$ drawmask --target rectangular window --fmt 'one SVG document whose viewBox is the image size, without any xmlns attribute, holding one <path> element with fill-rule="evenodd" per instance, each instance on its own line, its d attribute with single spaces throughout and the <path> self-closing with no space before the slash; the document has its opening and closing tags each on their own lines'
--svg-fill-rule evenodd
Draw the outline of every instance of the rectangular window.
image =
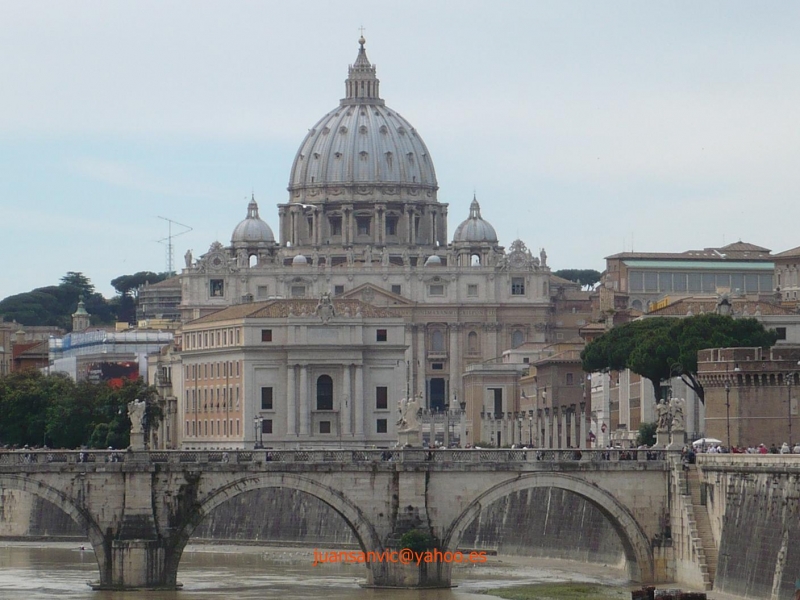
<svg viewBox="0 0 800 600">
<path fill-rule="evenodd" d="M 296 298 L 300 298 L 305 297 L 306 291 L 306 287 L 301 285 L 292 285 L 290 291 L 291 297 Z"/>
<path fill-rule="evenodd" d="M 759 276 L 759 292 L 766 293 L 774 291 L 773 282 L 773 275 L 767 274 L 763 274 Z"/>
<path fill-rule="evenodd" d="M 376 389 L 376 409 L 388 409 L 388 387 L 382 386 L 377 386 Z"/>
<path fill-rule="evenodd" d="M 400 285 L 392 285 L 391 288 L 391 292 L 394 294 L 398 295 L 402 295 L 402 286 Z"/>
<path fill-rule="evenodd" d="M 261 410 L 273 410 L 273 387 L 261 387 Z"/>
<path fill-rule="evenodd" d="M 257 286 L 257 298 L 262 299 L 263 299 L 267 298 L 268 294 L 268 286 Z"/>
<path fill-rule="evenodd" d="M 731 274 L 731 291 L 735 293 L 744 291 L 744 278 L 743 274 Z"/>
<path fill-rule="evenodd" d="M 261 341 L 264 342 L 272 342 L 272 330 L 270 329 L 262 329 L 261 332 Z"/>
<path fill-rule="evenodd" d="M 758 292 L 758 275 L 754 274 L 745 274 L 745 293 L 752 294 Z"/>
<path fill-rule="evenodd" d="M 370 229 L 371 219 L 367 215 L 362 217 L 356 217 L 357 231 L 357 235 L 362 236 L 366 236 L 370 235 Z"/>
<path fill-rule="evenodd" d="M 386 419 L 377 419 L 376 424 L 376 429 L 377 433 L 387 433 L 388 431 L 388 420 Z"/>
<path fill-rule="evenodd" d="M 268 435 L 273 433 L 273 423 L 272 419 L 262 419 L 262 434 Z"/>
<path fill-rule="evenodd" d="M 429 288 L 429 295 L 432 296 L 444 296 L 444 286 L 442 285 L 430 285 Z"/>
<path fill-rule="evenodd" d="M 210 282 L 210 297 L 224 297 L 224 281 L 221 279 L 211 279 Z"/>
<path fill-rule="evenodd" d="M 644 288 L 645 292 L 657 292 L 658 286 L 657 272 L 644 272 Z"/>
<path fill-rule="evenodd" d="M 478 285 L 476 284 L 468 284 L 467 287 L 467 296 L 470 297 L 477 297 L 478 295 Z"/>
<path fill-rule="evenodd" d="M 331 235 L 334 236 L 338 236 L 342 235 L 342 219 L 339 217 L 333 217 L 329 219 Z"/>
<path fill-rule="evenodd" d="M 688 292 L 701 292 L 701 273 L 688 273 Z"/>
<path fill-rule="evenodd" d="M 432 363 L 431 366 L 431 370 L 443 370 L 443 363 Z"/>
<path fill-rule="evenodd" d="M 511 283 L 511 295 L 525 295 L 525 285 L 524 278 L 520 277 L 513 277 Z"/>
<path fill-rule="evenodd" d="M 671 292 L 673 288 L 672 281 L 672 273 L 666 273 L 662 272 L 658 274 L 659 278 L 659 292 Z"/>
<path fill-rule="evenodd" d="M 329 421 L 320 421 L 319 424 L 319 433 L 322 434 L 330 434 L 331 432 L 331 422 Z"/>
<path fill-rule="evenodd" d="M 730 288 L 730 274 L 716 274 L 716 288 Z"/>
<path fill-rule="evenodd" d="M 386 216 L 386 235 L 391 236 L 397 235 L 397 231 L 398 217 L 392 216 Z"/>
<path fill-rule="evenodd" d="M 631 292 L 640 292 L 644 291 L 644 285 L 643 272 L 639 271 L 629 271 L 629 283 Z"/>
<path fill-rule="evenodd" d="M 777 334 L 777 339 L 780 340 L 786 340 L 787 338 L 787 328 L 785 327 L 777 327 L 775 330 Z M 788 423 L 788 418 L 787 421 Z"/>
<path fill-rule="evenodd" d="M 566 376 L 566 385 L 573 385 L 573 373 L 567 373 Z"/>
<path fill-rule="evenodd" d="M 386 342 L 387 340 L 387 330 L 385 329 L 378 329 L 376 333 L 376 341 L 379 342 Z"/>
<path fill-rule="evenodd" d="M 676 292 L 685 292 L 687 288 L 687 273 L 673 273 L 673 290 Z"/>
<path fill-rule="evenodd" d="M 335 285 L 334 288 L 334 296 L 338 296 L 344 294 L 344 285 Z"/>
<path fill-rule="evenodd" d="M 712 293 L 716 291 L 716 277 L 713 273 L 711 274 L 702 274 L 701 278 L 702 284 L 702 291 L 706 293 Z"/>
</svg>

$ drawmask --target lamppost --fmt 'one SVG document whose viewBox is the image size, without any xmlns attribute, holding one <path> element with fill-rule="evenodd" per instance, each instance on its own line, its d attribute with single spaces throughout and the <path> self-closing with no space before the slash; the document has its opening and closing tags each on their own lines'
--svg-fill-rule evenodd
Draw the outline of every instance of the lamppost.
<svg viewBox="0 0 800 600">
<path fill-rule="evenodd" d="M 260 417 L 254 417 L 254 448 L 257 449 L 263 448 L 262 433 L 262 425 Z"/>
<path fill-rule="evenodd" d="M 731 452 L 731 445 L 730 422 L 730 404 L 729 399 L 731 387 L 731 383 L 729 379 L 724 380 L 724 384 L 726 395 L 726 415 L 727 437 L 727 443 L 728 451 Z"/>
<path fill-rule="evenodd" d="M 792 401 L 791 394 L 791 388 L 794 382 L 795 372 L 789 372 L 784 375 L 787 388 L 787 405 L 788 427 L 788 444 L 791 450 L 793 446 L 792 435 L 792 414 L 791 405 Z"/>
<path fill-rule="evenodd" d="M 532 435 L 533 415 L 533 410 L 529 410 L 529 415 L 528 419 L 529 423 L 529 447 L 533 447 Z"/>
<path fill-rule="evenodd" d="M 518 415 L 518 439 L 517 437 L 518 444 L 522 445 L 522 432 L 523 414 L 521 411 Z"/>
</svg>

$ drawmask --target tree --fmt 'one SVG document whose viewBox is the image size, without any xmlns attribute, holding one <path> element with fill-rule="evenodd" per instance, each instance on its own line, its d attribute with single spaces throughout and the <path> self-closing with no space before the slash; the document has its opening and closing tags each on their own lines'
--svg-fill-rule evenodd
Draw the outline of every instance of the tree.
<svg viewBox="0 0 800 600">
<path fill-rule="evenodd" d="M 649 447 L 653 446 L 656 441 L 656 437 L 657 423 L 641 423 L 639 427 L 637 438 L 637 446 L 645 445 Z"/>
<path fill-rule="evenodd" d="M 111 280 L 111 284 L 119 294 L 116 313 L 118 321 L 131 322 L 135 320 L 135 303 L 138 298 L 138 288 L 147 283 L 156 283 L 164 280 L 170 275 L 167 273 L 155 273 L 148 271 L 141 271 L 131 275 L 123 275 Z"/>
<path fill-rule="evenodd" d="M 600 280 L 601 276 L 601 272 L 591 269 L 564 269 L 553 272 L 553 274 L 564 279 L 575 282 L 579 282 L 583 286 L 594 287 Z"/>
<path fill-rule="evenodd" d="M 704 387 L 697 381 L 697 354 L 699 350 L 711 348 L 753 347 L 769 348 L 776 343 L 778 336 L 774 330 L 767 330 L 760 322 L 753 318 L 737 319 L 727 316 L 712 314 L 705 314 L 679 320 L 675 324 L 675 337 L 678 341 L 679 351 L 672 368 L 697 395 L 704 404 Z"/>
<path fill-rule="evenodd" d="M 588 344 L 581 354 L 583 370 L 589 372 L 604 372 L 628 369 L 650 380 L 654 387 L 655 401 L 660 399 L 660 382 L 678 374 L 704 403 L 704 389 L 697 379 L 697 352 L 703 349 L 719 347 L 743 347 L 758 346 L 766 348 L 774 344 L 777 339 L 777 333 L 767 330 L 756 319 L 735 319 L 729 316 L 709 314 L 680 319 L 664 318 L 652 318 L 639 320 L 624 324 L 611 330 Z"/>
</svg>

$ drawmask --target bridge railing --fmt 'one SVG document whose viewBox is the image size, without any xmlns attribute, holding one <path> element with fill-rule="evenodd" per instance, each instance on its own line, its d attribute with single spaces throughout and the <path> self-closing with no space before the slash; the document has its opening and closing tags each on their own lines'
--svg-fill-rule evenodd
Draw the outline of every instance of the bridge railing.
<svg viewBox="0 0 800 600">
<path fill-rule="evenodd" d="M 93 464 L 127 462 L 163 464 L 225 464 L 278 463 L 282 464 L 313 463 L 329 463 L 352 464 L 389 462 L 408 463 L 466 464 L 487 463 L 618 463 L 664 461 L 672 451 L 660 450 L 641 450 L 595 449 L 587 450 L 555 449 L 427 449 L 406 448 L 398 450 L 363 449 L 255 450 L 193 450 L 137 451 L 93 450 L 75 451 L 53 450 L 32 450 L 0 451 L 0 466 L 25 465 Z"/>
</svg>

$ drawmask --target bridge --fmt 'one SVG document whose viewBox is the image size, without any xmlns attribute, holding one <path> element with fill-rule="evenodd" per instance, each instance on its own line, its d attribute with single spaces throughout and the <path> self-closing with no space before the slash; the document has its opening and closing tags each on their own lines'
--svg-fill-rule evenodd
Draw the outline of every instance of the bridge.
<svg viewBox="0 0 800 600">
<path fill-rule="evenodd" d="M 667 581 L 671 578 L 661 541 L 669 537 L 669 501 L 670 479 L 677 456 L 666 451 L 574 450 L 433 450 L 379 450 L 127 451 L 26 451 L 0 452 L 0 488 L 20 490 L 46 499 L 64 511 L 84 529 L 92 545 L 100 573 L 97 589 L 175 588 L 181 555 L 195 528 L 214 508 L 238 495 L 256 489 L 287 488 L 310 494 L 333 508 L 348 523 L 364 553 L 398 548 L 402 534 L 415 529 L 427 533 L 435 549 L 455 552 L 467 527 L 484 507 L 513 493 L 540 487 L 559 488 L 581 496 L 598 508 L 611 523 L 622 543 L 631 580 L 645 582 Z M 367 585 L 383 587 L 448 587 L 451 582 L 450 563 L 411 565 L 375 561 L 367 563 Z"/>
</svg>

